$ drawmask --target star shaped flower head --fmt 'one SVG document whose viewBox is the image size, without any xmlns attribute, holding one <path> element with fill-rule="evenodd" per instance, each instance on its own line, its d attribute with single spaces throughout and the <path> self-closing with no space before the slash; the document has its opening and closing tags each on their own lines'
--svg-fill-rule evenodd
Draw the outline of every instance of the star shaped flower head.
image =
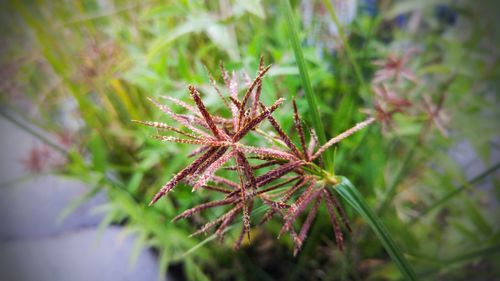
<svg viewBox="0 0 500 281">
<path fill-rule="evenodd" d="M 164 123 L 148 121 L 135 121 L 158 129 L 174 132 L 183 137 L 156 135 L 155 138 L 164 141 L 200 145 L 190 156 L 196 158 L 163 186 L 151 200 L 151 206 L 183 180 L 193 187 L 193 191 L 203 189 L 222 194 L 224 198 L 198 205 L 183 212 L 173 219 L 174 221 L 192 216 L 208 209 L 223 206 L 230 206 L 227 212 L 202 226 L 194 235 L 203 233 L 217 226 L 215 233 L 222 241 L 223 235 L 240 213 L 242 217 L 242 231 L 235 243 L 235 248 L 239 248 L 245 235 L 250 238 L 251 216 L 257 199 L 269 209 L 260 222 L 266 222 L 275 214 L 281 215 L 284 221 L 281 233 L 290 232 L 295 242 L 295 253 L 299 250 L 318 209 L 321 200 L 325 201 L 335 232 L 337 244 L 342 247 L 342 235 L 337 218 L 338 215 L 346 228 L 350 229 L 345 214 L 332 193 L 327 190 L 320 158 L 322 153 L 331 146 L 373 122 L 373 118 L 368 119 L 336 137 L 319 147 L 313 131 L 311 129 L 309 144 L 306 148 L 306 138 L 295 102 L 293 103 L 295 128 L 299 135 L 300 149 L 281 127 L 272 115 L 284 100 L 280 98 L 270 106 L 265 106 L 260 100 L 263 78 L 271 66 L 265 67 L 261 58 L 256 78 L 248 82 L 243 97 L 239 99 L 238 82 L 234 71 L 231 76 L 221 64 L 222 77 L 229 93 L 229 97 L 225 97 L 211 76 L 209 81 L 231 114 L 231 118 L 227 118 L 209 113 L 197 89 L 190 85 L 188 89 L 195 106 L 189 105 L 177 99 L 166 97 L 172 102 L 185 108 L 191 115 L 178 114 L 151 98 L 153 104 L 183 126 L 185 129 L 174 128 Z M 313 205 L 299 234 L 294 230 L 292 224 L 312 201 Z M 267 147 L 258 147 L 245 144 L 242 140 L 250 133 L 270 142 Z M 234 172 L 237 176 L 231 178 L 215 175 L 220 170 Z M 260 128 L 266 119 L 276 134 Z"/>
<path fill-rule="evenodd" d="M 373 82 L 374 84 L 378 84 L 382 82 L 392 82 L 399 83 L 402 78 L 403 78 L 417 84 L 418 81 L 414 73 L 407 66 L 411 58 L 415 53 L 415 49 L 409 49 L 401 55 L 391 54 L 384 59 L 376 60 L 373 63 L 381 68 L 375 72 Z"/>
</svg>

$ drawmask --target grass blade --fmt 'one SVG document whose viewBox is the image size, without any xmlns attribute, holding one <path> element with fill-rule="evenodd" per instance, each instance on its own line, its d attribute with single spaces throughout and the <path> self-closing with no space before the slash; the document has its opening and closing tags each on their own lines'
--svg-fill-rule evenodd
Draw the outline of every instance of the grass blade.
<svg viewBox="0 0 500 281">
<path fill-rule="evenodd" d="M 393 240 L 387 229 L 371 208 L 367 204 L 362 196 L 347 178 L 343 177 L 337 177 L 341 181 L 336 185 L 334 187 L 335 191 L 341 195 L 368 223 L 377 236 L 388 253 L 400 271 L 407 280 L 416 280 L 416 276 L 412 268 L 407 261 L 403 253 Z"/>
<path fill-rule="evenodd" d="M 500 168 L 500 161 L 482 173 L 478 175 L 471 180 L 466 184 L 463 185 L 448 193 L 428 208 L 421 212 L 420 215 L 410 222 L 410 224 L 413 224 L 429 213 L 450 200 L 459 194 L 470 186 L 479 182 Z"/>
<path fill-rule="evenodd" d="M 312 124 L 318 136 L 321 146 L 326 142 L 326 136 L 324 126 L 321 120 L 320 114 L 318 109 L 316 97 L 313 91 L 309 76 L 301 45 L 299 40 L 292 9 L 289 0 L 283 0 L 282 3 L 288 25 L 288 31 L 291 43 L 299 70 L 299 72 L 304 89 L 306 98 L 309 106 L 308 111 L 309 111 Z M 324 157 L 326 171 L 333 172 L 333 166 L 332 155 L 326 151 L 323 157 Z"/>
</svg>

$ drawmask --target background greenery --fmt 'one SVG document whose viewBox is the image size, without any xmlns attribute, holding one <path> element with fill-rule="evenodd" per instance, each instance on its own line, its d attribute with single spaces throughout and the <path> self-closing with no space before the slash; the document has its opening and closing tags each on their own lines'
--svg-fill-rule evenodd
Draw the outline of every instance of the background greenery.
<svg viewBox="0 0 500 281">
<path fill-rule="evenodd" d="M 279 97 L 296 98 L 302 115 L 310 116 L 290 39 L 289 24 L 281 1 L 80 1 L 11 1 L 1 13 L 2 51 L 2 117 L 28 122 L 44 131 L 45 142 L 66 155 L 66 164 L 53 167 L 49 171 L 80 179 L 92 187 L 87 195 L 69 206 L 63 217 L 87 198 L 102 190 L 107 191 L 109 202 L 95 210 L 106 214 L 101 227 L 116 223 L 138 237 L 131 263 L 143 247 L 150 247 L 157 253 L 163 276 L 168 268 L 182 280 L 230 279 L 397 280 L 402 276 L 364 220 L 345 204 L 354 229 L 343 253 L 336 249 L 326 211 L 321 209 L 302 252 L 294 259 L 290 239 L 275 239 L 280 227 L 280 220 L 252 229 L 252 238 L 241 251 L 234 252 L 230 246 L 236 232 L 231 231 L 225 243 L 212 242 L 211 237 L 188 237 L 204 219 L 200 217 L 188 222 L 169 223 L 179 212 L 206 200 L 207 193 L 196 195 L 182 185 L 153 207 L 145 207 L 153 195 L 174 173 L 185 166 L 191 146 L 160 143 L 150 138 L 151 130 L 132 123 L 131 119 L 169 121 L 147 102 L 146 97 L 172 96 L 187 101 L 187 84 L 196 84 L 204 91 L 206 103 L 215 112 L 222 104 L 211 90 L 204 64 L 217 77 L 219 73 L 218 64 L 222 60 L 228 69 L 255 75 L 260 54 L 273 66 L 263 85 L 263 101 L 268 104 Z M 499 177 L 490 179 L 491 188 L 478 188 L 477 184 L 500 166 L 491 154 L 499 133 L 498 58 L 499 30 L 495 22 L 495 1 L 486 1 L 479 6 L 474 1 L 360 1 L 354 21 L 345 27 L 339 38 L 330 31 L 336 22 L 326 1 L 292 2 L 296 26 L 327 138 L 333 137 L 362 119 L 374 106 L 373 75 L 384 68 L 373 63 L 394 53 L 400 56 L 413 49 L 404 67 L 418 79 L 416 83 L 403 79 L 389 81 L 390 89 L 413 102 L 410 110 L 394 115 L 395 126 L 384 130 L 380 123 L 342 142 L 336 151 L 335 172 L 349 178 L 386 225 L 421 280 L 492 280 L 500 274 L 497 260 L 500 247 L 497 206 L 500 195 Z M 461 165 L 450 151 L 462 142 L 470 143 L 487 168 L 475 178 L 467 178 Z M 422 108 L 424 97 L 436 105 L 444 94 L 442 115 L 448 136 L 442 134 Z M 284 128 L 292 128 L 291 103 L 287 103 L 274 115 Z M 60 142 L 63 135 L 70 142 Z"/>
</svg>

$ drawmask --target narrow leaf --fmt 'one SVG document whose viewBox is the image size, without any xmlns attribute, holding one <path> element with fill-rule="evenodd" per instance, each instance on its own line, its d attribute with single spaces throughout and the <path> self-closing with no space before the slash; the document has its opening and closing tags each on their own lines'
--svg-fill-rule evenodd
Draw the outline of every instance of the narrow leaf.
<svg viewBox="0 0 500 281">
<path fill-rule="evenodd" d="M 408 280 L 417 280 L 414 271 L 406 259 L 403 253 L 394 241 L 386 228 L 382 222 L 370 207 L 368 206 L 363 197 L 347 178 L 343 177 L 336 177 L 341 181 L 333 187 L 335 191 L 341 195 L 367 222 L 375 233 L 390 256 L 403 275 Z"/>
</svg>

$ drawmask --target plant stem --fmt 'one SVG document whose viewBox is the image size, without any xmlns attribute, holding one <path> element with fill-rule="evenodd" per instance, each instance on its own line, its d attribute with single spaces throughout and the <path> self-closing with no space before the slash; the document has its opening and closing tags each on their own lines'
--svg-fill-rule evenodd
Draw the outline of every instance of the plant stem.
<svg viewBox="0 0 500 281">
<path fill-rule="evenodd" d="M 365 220 L 368 223 L 379 239 L 389 255 L 403 275 L 408 280 L 416 280 L 416 276 L 412 268 L 405 258 L 403 253 L 393 240 L 387 229 L 379 218 L 372 209 L 368 206 L 363 197 L 347 178 L 343 177 L 338 177 L 339 183 L 332 188 L 349 203 Z"/>
<path fill-rule="evenodd" d="M 298 35 L 292 9 L 289 0 L 282 0 L 283 7 L 288 25 L 288 31 L 291 43 L 299 70 L 300 75 L 309 107 L 308 109 L 313 126 L 318 136 L 319 142 L 322 144 L 326 143 L 326 138 L 325 129 L 320 116 L 318 109 L 316 97 L 312 88 L 309 75 L 298 36 Z M 333 172 L 333 161 L 331 153 L 330 154 L 329 150 L 325 152 L 324 157 L 325 167 L 328 172 Z"/>
</svg>

